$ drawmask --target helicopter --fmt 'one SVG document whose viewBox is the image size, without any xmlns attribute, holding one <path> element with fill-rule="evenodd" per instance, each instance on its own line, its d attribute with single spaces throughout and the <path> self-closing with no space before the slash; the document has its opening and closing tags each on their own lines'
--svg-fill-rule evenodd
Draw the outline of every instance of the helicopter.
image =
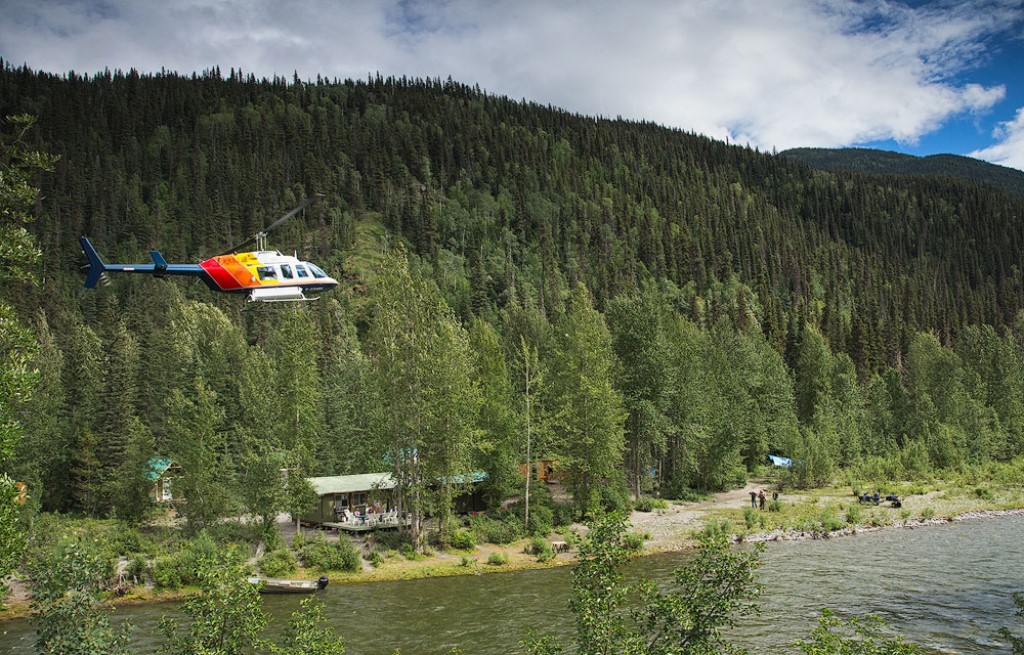
<svg viewBox="0 0 1024 655">
<path fill-rule="evenodd" d="M 313 263 L 266 248 L 266 234 L 309 206 L 318 197 L 314 195 L 247 240 L 218 255 L 196 264 L 169 264 L 158 250 L 150 250 L 152 264 L 108 264 L 103 261 L 89 239 L 83 236 L 79 239 L 82 249 L 88 260 L 85 288 L 94 288 L 107 272 L 121 272 L 149 274 L 155 277 L 176 276 L 200 277 L 212 291 L 241 294 L 246 294 L 246 303 L 299 303 L 318 299 L 315 295 L 337 286 L 338 282 Z M 237 252 L 255 242 L 257 250 L 249 252 Z"/>
</svg>

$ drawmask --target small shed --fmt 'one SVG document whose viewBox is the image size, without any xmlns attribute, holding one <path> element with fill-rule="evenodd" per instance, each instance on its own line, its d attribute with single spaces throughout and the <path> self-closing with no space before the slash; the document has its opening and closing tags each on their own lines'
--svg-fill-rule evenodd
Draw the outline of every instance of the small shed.
<svg viewBox="0 0 1024 655">
<path fill-rule="evenodd" d="M 173 482 L 175 478 L 180 476 L 181 467 L 169 457 L 153 457 L 147 462 L 146 477 L 151 485 L 149 493 L 150 500 L 155 503 L 170 503 L 179 499 L 180 495 L 175 494 L 173 488 Z"/>
<path fill-rule="evenodd" d="M 318 497 L 317 508 L 301 518 L 305 521 L 315 523 L 339 522 L 346 511 L 356 514 L 365 514 L 368 507 L 374 507 L 375 512 L 389 511 L 394 505 L 391 492 L 396 486 L 395 480 L 390 473 L 371 473 L 366 474 L 320 477 L 308 478 Z"/>
</svg>

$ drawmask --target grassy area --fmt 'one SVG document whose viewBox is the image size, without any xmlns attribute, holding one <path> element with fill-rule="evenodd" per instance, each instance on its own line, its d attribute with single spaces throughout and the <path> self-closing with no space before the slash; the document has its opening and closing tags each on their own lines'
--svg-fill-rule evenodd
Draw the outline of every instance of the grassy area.
<svg viewBox="0 0 1024 655">
<path fill-rule="evenodd" d="M 705 522 L 720 522 L 722 526 L 740 539 L 767 533 L 829 533 L 847 529 L 877 527 L 947 519 L 969 513 L 1024 508 L 1024 491 L 1019 484 L 968 484 L 935 480 L 937 481 L 889 484 L 879 491 L 883 499 L 889 493 L 896 493 L 902 499 L 902 506 L 898 508 L 883 500 L 879 505 L 860 503 L 854 492 L 875 492 L 873 487 L 831 487 L 781 495 L 776 507 L 763 511 L 751 508 L 716 508 L 708 511 Z"/>
</svg>

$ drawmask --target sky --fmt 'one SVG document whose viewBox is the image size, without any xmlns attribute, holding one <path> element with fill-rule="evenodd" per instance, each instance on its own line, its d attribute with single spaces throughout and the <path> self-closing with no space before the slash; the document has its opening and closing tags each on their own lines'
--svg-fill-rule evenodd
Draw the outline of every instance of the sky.
<svg viewBox="0 0 1024 655">
<path fill-rule="evenodd" d="M 371 75 L 445 78 L 480 87 L 488 93 L 550 105 L 586 115 L 649 121 L 768 151 L 799 147 L 874 147 L 922 156 L 941 152 L 965 155 L 1024 170 L 1024 0 L 50 0 L 0 0 L 0 55 L 7 64 L 56 73 L 116 70 L 199 72 L 217 67 L 262 77 L 364 79 Z"/>
</svg>

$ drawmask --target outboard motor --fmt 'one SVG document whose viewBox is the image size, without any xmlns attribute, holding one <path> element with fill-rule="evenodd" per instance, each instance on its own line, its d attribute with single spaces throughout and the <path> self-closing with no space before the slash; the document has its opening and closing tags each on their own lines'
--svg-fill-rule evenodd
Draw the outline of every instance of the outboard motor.
<svg viewBox="0 0 1024 655">
<path fill-rule="evenodd" d="M 328 584 L 329 580 L 327 576 L 321 576 L 317 581 L 318 590 L 323 590 Z"/>
</svg>

